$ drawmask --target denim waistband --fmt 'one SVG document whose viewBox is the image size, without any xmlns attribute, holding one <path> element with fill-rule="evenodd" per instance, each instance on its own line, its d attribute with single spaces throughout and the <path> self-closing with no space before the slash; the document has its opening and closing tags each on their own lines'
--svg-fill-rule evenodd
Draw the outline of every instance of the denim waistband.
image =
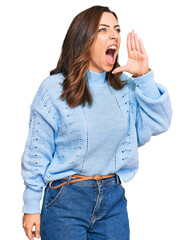
<svg viewBox="0 0 193 240">
<path fill-rule="evenodd" d="M 72 184 L 76 184 L 84 186 L 95 186 L 99 185 L 101 186 L 111 184 L 121 184 L 121 180 L 119 176 L 115 173 L 115 176 L 110 177 L 108 178 L 104 178 L 100 180 L 88 179 L 80 181 L 74 182 L 70 182 L 73 175 L 66 177 L 60 179 L 52 180 L 52 186 L 55 185 L 55 186 L 60 184 L 64 182 L 66 182 L 66 184 L 64 185 L 68 186 Z M 77 178 L 73 178 L 73 180 L 78 179 L 79 179 L 78 176 Z M 49 185 L 49 183 L 46 184 Z"/>
<path fill-rule="evenodd" d="M 77 182 L 83 184 L 83 185 L 85 184 L 96 185 L 100 183 L 100 185 L 105 185 L 109 183 L 107 182 L 112 182 L 113 180 L 115 184 L 120 184 L 121 182 L 121 181 L 120 177 L 116 174 L 114 174 L 116 175 L 108 178 L 104 178 L 100 180 L 89 179 Z M 63 180 L 67 182 L 66 184 L 67 186 L 71 184 L 70 182 L 72 175 L 69 175 L 71 176 L 67 176 L 69 177 Z M 73 180 L 78 179 L 78 176 L 77 178 L 73 178 Z"/>
</svg>

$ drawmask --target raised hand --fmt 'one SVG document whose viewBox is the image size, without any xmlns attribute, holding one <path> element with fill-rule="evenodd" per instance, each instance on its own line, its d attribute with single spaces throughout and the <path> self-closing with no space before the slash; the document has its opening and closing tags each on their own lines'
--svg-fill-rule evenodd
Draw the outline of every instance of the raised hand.
<svg viewBox="0 0 193 240">
<path fill-rule="evenodd" d="M 148 64 L 148 57 L 146 53 L 145 48 L 141 39 L 138 40 L 138 37 L 136 32 L 135 34 L 133 29 L 132 31 L 128 33 L 127 38 L 128 59 L 127 63 L 125 66 L 119 67 L 114 69 L 112 73 L 115 74 L 119 72 L 125 71 L 130 73 L 136 76 L 139 76 L 148 72 L 149 71 Z"/>
</svg>

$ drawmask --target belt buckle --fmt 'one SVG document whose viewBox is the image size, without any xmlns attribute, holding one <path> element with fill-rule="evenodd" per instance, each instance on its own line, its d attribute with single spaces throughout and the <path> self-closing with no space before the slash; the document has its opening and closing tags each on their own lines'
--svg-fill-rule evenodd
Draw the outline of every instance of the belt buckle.
<svg viewBox="0 0 193 240">
<path fill-rule="evenodd" d="M 102 176 L 100 175 L 94 175 L 92 178 L 92 179 L 97 180 L 101 181 L 99 182 L 102 183 Z"/>
</svg>

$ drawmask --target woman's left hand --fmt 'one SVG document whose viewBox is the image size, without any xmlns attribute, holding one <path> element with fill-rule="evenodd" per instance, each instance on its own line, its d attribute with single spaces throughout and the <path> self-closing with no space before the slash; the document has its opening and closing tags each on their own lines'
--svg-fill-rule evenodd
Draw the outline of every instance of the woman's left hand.
<svg viewBox="0 0 193 240">
<path fill-rule="evenodd" d="M 126 65 L 124 66 L 115 68 L 112 73 L 115 74 L 119 72 L 125 71 L 130 73 L 136 76 L 139 76 L 144 74 L 148 72 L 149 71 L 148 64 L 148 57 L 145 50 L 143 43 L 141 39 L 138 40 L 138 37 L 136 32 L 135 34 L 133 29 L 127 36 L 127 41 L 128 57 L 128 61 Z"/>
</svg>

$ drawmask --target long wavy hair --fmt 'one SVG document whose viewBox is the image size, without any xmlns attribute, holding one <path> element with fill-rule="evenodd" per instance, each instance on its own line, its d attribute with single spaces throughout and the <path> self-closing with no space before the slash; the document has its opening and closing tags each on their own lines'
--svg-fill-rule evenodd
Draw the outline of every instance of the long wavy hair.
<svg viewBox="0 0 193 240">
<path fill-rule="evenodd" d="M 117 15 L 113 12 L 107 7 L 97 5 L 87 9 L 81 12 L 74 18 L 69 27 L 62 45 L 61 54 L 58 61 L 56 68 L 54 70 L 50 71 L 50 75 L 56 74 L 61 72 L 64 77 L 63 84 L 62 82 L 63 89 L 62 93 L 59 97 L 63 100 L 65 99 L 69 106 L 73 108 L 81 104 L 84 106 L 87 101 L 89 105 L 92 105 L 93 100 L 92 95 L 89 90 L 86 83 L 86 75 L 88 68 L 90 57 L 90 49 L 92 44 L 97 36 L 99 23 L 103 12 L 109 12 L 113 14 L 118 21 Z M 120 72 L 114 75 L 110 72 L 107 72 L 106 76 L 109 85 L 118 90 L 123 88 L 127 84 L 126 81 L 121 81 L 119 78 L 122 72 Z M 118 54 L 112 70 L 120 66 L 118 62 Z"/>
</svg>

